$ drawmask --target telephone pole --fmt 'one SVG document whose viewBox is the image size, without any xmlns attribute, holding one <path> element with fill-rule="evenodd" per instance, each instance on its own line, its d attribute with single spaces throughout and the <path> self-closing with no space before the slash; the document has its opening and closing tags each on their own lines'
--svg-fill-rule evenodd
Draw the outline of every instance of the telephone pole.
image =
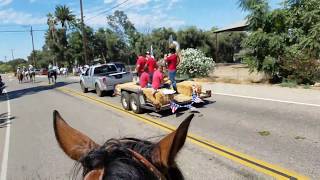
<svg viewBox="0 0 320 180">
<path fill-rule="evenodd" d="M 33 33 L 33 29 L 31 25 L 31 30 L 30 31 L 32 39 L 32 46 L 33 50 L 32 53 L 33 65 L 36 66 L 35 61 L 35 55 L 34 44 Z"/>
<path fill-rule="evenodd" d="M 14 60 L 13 49 L 11 49 L 12 59 L 13 60 Z"/>
<path fill-rule="evenodd" d="M 84 59 L 86 64 L 89 64 L 88 60 L 87 51 L 87 42 L 84 24 L 83 13 L 83 9 L 82 0 L 80 0 L 80 4 L 81 18 L 81 24 L 83 44 L 84 55 Z"/>
</svg>

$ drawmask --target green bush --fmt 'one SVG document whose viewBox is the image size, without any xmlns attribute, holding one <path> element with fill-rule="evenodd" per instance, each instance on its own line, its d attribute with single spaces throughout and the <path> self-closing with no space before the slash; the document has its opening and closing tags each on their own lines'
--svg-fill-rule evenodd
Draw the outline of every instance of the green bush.
<svg viewBox="0 0 320 180">
<path fill-rule="evenodd" d="M 294 81 L 298 83 L 299 84 L 314 84 L 317 79 L 317 76 L 320 71 L 320 65 L 319 60 L 313 58 L 308 55 L 303 51 L 300 50 L 298 46 L 293 46 L 286 49 L 285 57 L 281 60 L 281 76 L 285 78 L 290 81 Z"/>
<path fill-rule="evenodd" d="M 13 71 L 12 70 L 12 66 L 11 66 L 7 64 L 0 64 L 0 73 L 5 73 Z"/>
<path fill-rule="evenodd" d="M 196 49 L 190 48 L 186 49 L 181 51 L 181 59 L 182 57 L 180 64 L 179 64 L 177 73 L 181 75 L 186 75 L 190 77 L 190 78 L 199 77 L 207 77 L 212 69 L 214 68 L 215 63 L 212 58 L 206 57 L 204 53 L 201 51 Z"/>
</svg>

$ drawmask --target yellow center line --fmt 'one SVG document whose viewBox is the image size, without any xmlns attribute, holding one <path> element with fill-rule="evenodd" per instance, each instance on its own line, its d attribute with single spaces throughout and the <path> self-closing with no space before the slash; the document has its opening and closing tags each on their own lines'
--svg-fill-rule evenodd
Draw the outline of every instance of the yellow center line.
<svg viewBox="0 0 320 180">
<path fill-rule="evenodd" d="M 187 139 L 193 143 L 210 151 L 229 159 L 260 172 L 271 176 L 277 179 L 291 179 L 289 180 L 296 179 L 310 179 L 305 176 L 292 171 L 288 170 L 276 165 L 268 163 L 245 154 L 236 151 L 230 148 L 221 145 L 212 141 L 207 140 L 202 137 L 195 135 L 189 132 Z M 138 120 L 156 127 L 166 131 L 171 132 L 177 128 L 169 124 L 164 123 L 152 118 L 149 118 L 145 116 L 133 113 L 133 112 L 125 110 L 121 107 L 112 103 L 104 101 L 100 99 L 80 93 L 76 91 L 69 88 L 61 87 L 57 89 L 67 94 L 82 98 L 82 99 L 91 101 L 102 105 L 107 108 L 112 108 L 126 115 Z"/>
</svg>

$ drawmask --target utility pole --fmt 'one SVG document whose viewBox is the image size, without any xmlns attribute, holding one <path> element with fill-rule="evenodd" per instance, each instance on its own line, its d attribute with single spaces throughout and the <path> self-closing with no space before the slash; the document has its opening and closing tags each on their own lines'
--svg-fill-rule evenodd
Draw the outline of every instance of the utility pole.
<svg viewBox="0 0 320 180">
<path fill-rule="evenodd" d="M 32 39 L 32 49 L 33 47 L 32 56 L 34 68 L 36 66 L 35 61 L 35 54 L 34 45 L 33 32 L 32 26 L 31 25 L 31 30 L 30 31 Z"/>
<path fill-rule="evenodd" d="M 87 64 L 89 64 L 88 60 L 87 51 L 87 42 L 85 30 L 84 24 L 83 13 L 83 9 L 82 0 L 80 0 L 80 4 L 81 18 L 81 27 L 82 31 L 83 43 L 84 57 L 86 65 Z"/>
<path fill-rule="evenodd" d="M 12 59 L 13 60 L 14 60 L 13 49 L 11 49 Z"/>
<path fill-rule="evenodd" d="M 7 56 L 3 56 L 5 57 L 5 62 L 7 62 Z"/>
<path fill-rule="evenodd" d="M 218 53 L 219 49 L 218 44 L 218 33 L 215 33 L 216 41 L 215 42 L 216 46 L 216 50 L 215 54 L 216 58 L 215 61 L 218 62 Z"/>
</svg>

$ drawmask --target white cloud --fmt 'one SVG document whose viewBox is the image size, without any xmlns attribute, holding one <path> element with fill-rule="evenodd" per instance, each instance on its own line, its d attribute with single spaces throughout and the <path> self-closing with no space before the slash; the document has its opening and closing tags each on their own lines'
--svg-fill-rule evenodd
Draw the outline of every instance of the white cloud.
<svg viewBox="0 0 320 180">
<path fill-rule="evenodd" d="M 13 0 L 0 0 L 0 7 L 3 6 L 10 4 L 12 1 Z"/>
<path fill-rule="evenodd" d="M 34 17 L 32 14 L 21 12 L 16 11 L 12 9 L 6 9 L 4 10 L 0 10 L 0 22 L 1 24 L 12 23 L 21 25 L 38 24 L 45 24 L 46 22 L 46 17 Z"/>
<path fill-rule="evenodd" d="M 169 0 L 168 7 L 167 8 L 168 10 L 173 8 L 174 5 L 180 1 L 181 0 Z"/>
<path fill-rule="evenodd" d="M 114 2 L 114 0 L 104 0 L 105 5 L 106 4 L 109 4 Z"/>
<path fill-rule="evenodd" d="M 30 3 L 32 3 L 36 1 L 37 0 L 29 0 Z"/>
<path fill-rule="evenodd" d="M 133 0 L 129 1 L 125 4 L 128 4 L 130 6 L 140 6 L 148 4 L 148 3 L 152 1 L 150 0 Z M 125 0 L 117 0 L 117 4 L 124 3 Z"/>
<path fill-rule="evenodd" d="M 154 28 L 163 27 L 167 27 L 178 28 L 185 25 L 185 21 L 182 20 L 172 16 L 171 17 L 169 12 L 172 7 L 182 0 L 132 0 L 113 10 L 119 10 L 123 11 L 127 14 L 129 18 L 134 24 L 138 30 L 143 32 L 151 30 Z M 86 12 L 86 17 L 95 17 L 85 22 L 89 25 L 96 27 L 106 27 L 107 23 L 106 16 L 112 13 L 112 12 L 103 15 L 97 16 L 96 10 L 94 11 L 91 10 Z M 104 0 L 105 3 L 113 3 L 113 5 L 119 4 L 124 2 L 126 0 Z"/>
<path fill-rule="evenodd" d="M 143 29 L 147 30 L 155 28 L 164 27 L 168 27 L 177 28 L 185 24 L 185 22 L 184 21 L 174 17 L 170 17 L 165 14 L 156 14 L 158 15 L 152 14 L 146 14 L 132 13 L 128 13 L 128 18 L 129 16 L 130 21 L 132 21 L 138 29 L 143 30 Z"/>
</svg>

